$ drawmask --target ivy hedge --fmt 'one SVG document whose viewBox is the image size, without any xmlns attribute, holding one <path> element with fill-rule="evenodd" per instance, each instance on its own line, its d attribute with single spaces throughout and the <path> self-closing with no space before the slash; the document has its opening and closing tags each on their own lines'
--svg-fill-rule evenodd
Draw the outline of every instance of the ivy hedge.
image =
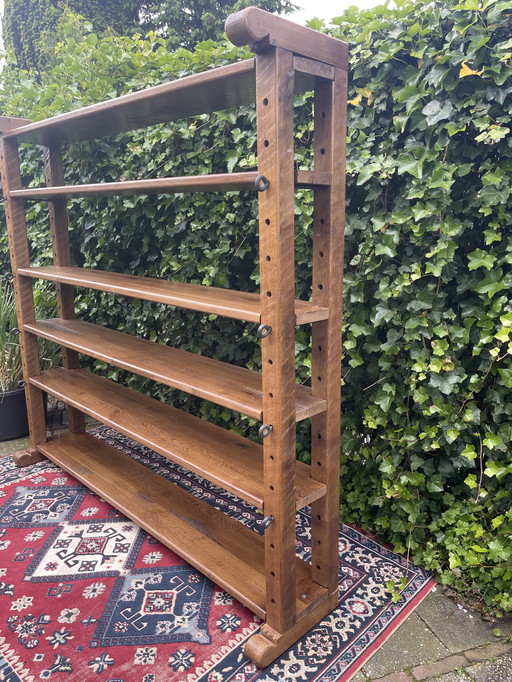
<svg viewBox="0 0 512 682">
<path fill-rule="evenodd" d="M 512 217 L 510 112 L 512 88 L 512 3 L 508 0 L 405 2 L 393 10 L 383 6 L 367 11 L 349 10 L 326 27 L 315 20 L 312 25 L 351 42 L 345 295 L 346 299 L 343 381 L 341 518 L 366 528 L 439 575 L 440 581 L 474 593 L 497 612 L 512 611 L 512 461 L 509 450 L 512 437 L 512 298 Z M 249 194 L 155 196 L 70 201 L 70 222 L 75 260 L 81 265 L 251 290 L 258 284 L 255 205 Z M 97 38 L 89 26 L 69 17 L 53 69 L 38 86 L 28 74 L 5 73 L 0 105 L 5 114 L 40 118 L 239 59 L 245 53 L 226 44 L 201 43 L 194 51 L 169 52 L 159 36 Z M 254 110 L 247 109 L 202 116 L 104 140 L 95 146 L 92 164 L 89 143 L 75 144 L 67 153 L 67 182 L 78 182 L 239 170 L 255 167 Z M 256 368 L 260 361 L 252 326 L 95 292 L 82 292 L 78 306 L 83 317 L 199 353 L 207 347 L 216 358 Z M 227 410 L 177 393 L 103 365 L 104 372 L 230 428 L 253 434 L 251 422 Z M 306 298 L 310 290 L 311 192 L 297 194 L 297 293 Z M 49 261 L 45 206 L 33 203 L 29 210 L 32 247 L 39 262 Z M 297 164 L 308 168 L 311 118 L 303 114 L 297 119 Z M 33 149 L 23 154 L 23 172 L 28 183 L 40 184 L 43 171 Z M 309 370 L 309 328 L 297 332 L 297 354 L 301 379 Z M 307 460 L 307 424 L 299 428 L 299 455 Z M 311 101 L 304 95 L 306 114 Z M 5 265 L 5 236 L 1 253 Z"/>
</svg>

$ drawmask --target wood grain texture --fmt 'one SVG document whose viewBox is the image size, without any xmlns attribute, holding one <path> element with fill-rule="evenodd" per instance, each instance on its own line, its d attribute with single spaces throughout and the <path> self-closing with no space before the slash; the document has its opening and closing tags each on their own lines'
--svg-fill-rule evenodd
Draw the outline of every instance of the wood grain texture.
<svg viewBox="0 0 512 682">
<path fill-rule="evenodd" d="M 82 370 L 70 370 L 55 368 L 31 379 L 32 383 L 56 398 L 74 406 L 103 423 L 130 437 L 252 504 L 264 508 L 262 446 L 231 431 L 226 430 L 106 379 Z M 310 478 L 310 467 L 300 462 L 296 462 L 296 508 L 300 509 L 324 494 L 326 486 Z"/>
<path fill-rule="evenodd" d="M 0 133 L 5 133 L 9 131 L 22 126 L 30 124 L 32 121 L 29 119 L 20 118 L 16 117 L 0 116 Z"/>
<path fill-rule="evenodd" d="M 10 131 L 5 135 L 14 136 L 21 142 L 30 142 L 49 146 L 58 143 L 63 143 L 97 138 L 199 114 L 250 104 L 254 101 L 254 60 L 250 59 L 189 76 L 63 114 Z"/>
<path fill-rule="evenodd" d="M 17 276 L 13 279 L 18 323 L 21 330 L 20 343 L 24 381 L 28 382 L 25 390 L 31 446 L 35 451 L 36 445 L 46 440 L 45 417 L 42 392 L 35 387 L 28 384 L 29 377 L 39 374 L 40 368 L 37 338 L 23 330 L 23 324 L 33 322 L 35 318 L 31 279 Z M 13 200 L 9 195 L 9 191 L 21 187 L 18 147 L 16 141 L 8 141 L 3 134 L 0 139 L 0 173 L 5 200 L 5 214 L 9 244 L 10 257 L 13 274 L 21 267 L 28 267 L 30 263 L 25 216 L 22 200 Z"/>
<path fill-rule="evenodd" d="M 212 507 L 113 447 L 87 433 L 78 435 L 67 433 L 59 438 L 51 440 L 39 447 L 40 452 L 63 468 L 180 556 L 238 599 L 260 617 L 265 618 L 265 588 L 263 570 L 263 543 L 261 537 L 234 519 Z M 302 598 L 297 592 L 308 579 L 309 565 L 294 556 L 299 583 L 292 587 L 298 611 L 310 608 L 310 600 Z M 311 594 L 318 595 L 318 587 L 309 580 Z"/>
<path fill-rule="evenodd" d="M 343 245 L 345 194 L 345 131 L 347 74 L 338 68 L 334 82 L 319 82 L 315 91 L 314 110 L 314 162 L 316 170 L 330 172 L 332 176 L 332 187 L 315 190 L 313 225 L 313 302 L 329 307 L 330 319 L 313 324 L 312 338 L 312 392 L 326 400 L 328 410 L 312 419 L 312 474 L 317 480 L 328 483 L 328 492 L 323 498 L 312 505 L 312 564 L 313 578 L 333 592 L 337 590 L 338 546 L 333 540 L 337 533 L 339 521 L 340 422 L 341 348 Z"/>
<path fill-rule="evenodd" d="M 267 623 L 263 624 L 259 632 L 251 636 L 244 648 L 244 654 L 262 668 L 266 667 L 282 654 L 293 644 L 336 607 L 338 602 L 337 595 L 331 595 L 324 593 L 319 595 L 307 611 L 299 612 L 297 622 L 285 633 L 276 632 Z"/>
<path fill-rule="evenodd" d="M 344 69 L 348 69 L 348 51 L 346 43 L 255 7 L 248 7 L 229 16 L 226 21 L 225 28 L 228 37 L 235 45 L 242 46 L 248 45 L 253 52 L 266 52 L 270 46 L 282 48 L 293 53 L 318 60 L 326 64 L 340 67 Z"/>
<path fill-rule="evenodd" d="M 44 460 L 46 458 L 41 453 L 36 450 L 24 449 L 13 454 L 12 458 L 14 463 L 18 467 L 22 467 L 29 466 L 36 463 Z"/>
<path fill-rule="evenodd" d="M 295 333 L 293 315 L 293 303 L 295 296 L 294 261 L 294 195 L 293 84 L 294 78 L 292 54 L 277 48 L 258 55 L 256 65 L 257 99 L 256 103 L 259 170 L 270 180 L 270 186 L 259 198 L 260 286 L 262 321 L 272 327 L 272 333 L 262 341 L 263 413 L 263 421 L 274 428 L 264 442 L 264 457 L 265 505 L 266 513 L 273 516 L 274 521 L 265 534 L 265 550 L 267 597 L 267 623 L 280 633 L 290 630 L 296 618 L 295 605 L 289 588 L 295 582 L 293 557 L 295 550 L 294 472 L 296 455 L 294 406 L 290 400 L 295 384 Z"/>
<path fill-rule="evenodd" d="M 49 203 L 48 210 L 54 264 L 58 267 L 67 267 L 71 265 L 67 207 L 65 198 L 61 197 Z M 46 182 L 49 186 L 63 183 L 63 168 L 61 151 L 59 145 L 51 148 L 43 147 L 43 156 Z M 74 288 L 72 283 L 56 282 L 57 311 L 60 318 L 67 319 L 74 319 Z M 67 405 L 68 422 L 70 430 L 74 433 L 82 433 L 85 429 L 84 415 L 78 410 L 71 406 Z M 79 357 L 77 352 L 62 345 L 61 349 L 63 366 L 68 369 L 75 369 L 80 366 Z"/>
<path fill-rule="evenodd" d="M 53 200 L 61 198 L 97 197 L 104 196 L 123 196 L 214 191 L 234 191 L 249 190 L 256 191 L 255 182 L 258 175 L 257 170 L 248 172 L 160 178 L 76 185 L 67 185 L 23 188 L 11 191 L 11 197 L 36 200 Z M 295 174 L 295 183 L 302 188 L 307 188 L 322 184 L 329 185 L 331 180 L 329 174 L 311 171 L 297 170 Z"/>
<path fill-rule="evenodd" d="M 262 392 L 261 375 L 257 372 L 156 343 L 83 321 L 55 319 L 36 322 L 26 326 L 26 330 L 108 363 L 176 388 L 258 419 L 262 418 Z M 288 397 L 295 392 L 296 401 L 291 401 L 291 408 L 299 421 L 325 409 L 325 401 L 311 396 L 310 388 L 294 383 Z"/>
<path fill-rule="evenodd" d="M 215 191 L 256 190 L 255 183 L 258 174 L 255 170 L 250 172 L 214 174 L 195 176 L 172 177 L 88 184 L 69 186 L 64 185 L 48 187 L 30 188 L 13 191 L 11 196 L 29 199 L 48 199 L 99 196 L 118 196 Z"/>
<path fill-rule="evenodd" d="M 17 273 L 27 276 L 72 284 L 79 287 L 84 287 L 157 302 L 251 322 L 261 323 L 260 298 L 259 294 L 158 279 L 84 268 L 45 266 L 20 269 Z M 306 324 L 322 319 L 327 319 L 329 309 L 316 306 L 307 301 L 295 300 L 295 325 Z"/>
</svg>

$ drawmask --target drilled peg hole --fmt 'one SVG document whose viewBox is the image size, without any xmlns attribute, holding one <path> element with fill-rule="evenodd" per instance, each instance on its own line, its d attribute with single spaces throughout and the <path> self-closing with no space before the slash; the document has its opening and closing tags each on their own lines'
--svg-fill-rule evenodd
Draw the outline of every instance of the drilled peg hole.
<svg viewBox="0 0 512 682">
<path fill-rule="evenodd" d="M 273 492 L 274 491 L 274 487 L 273 486 L 269 486 L 269 490 Z"/>
<path fill-rule="evenodd" d="M 319 284 L 318 287 L 319 290 L 323 290 L 323 284 Z"/>
<path fill-rule="evenodd" d="M 317 515 L 317 520 L 321 520 L 322 519 L 321 515 Z"/>
<path fill-rule="evenodd" d="M 275 461 L 273 460 L 275 459 L 273 455 L 270 455 L 269 458 L 271 461 Z"/>
<path fill-rule="evenodd" d="M 324 119 L 325 119 L 326 114 L 325 112 L 321 112 L 321 118 Z"/>
<path fill-rule="evenodd" d="M 321 251 L 320 250 L 319 255 L 322 259 L 324 257 L 324 253 L 325 252 Z"/>
<path fill-rule="evenodd" d="M 325 219 L 321 218 L 319 222 L 320 222 L 321 225 L 325 224 Z"/>
<path fill-rule="evenodd" d="M 267 297 L 271 297 L 272 296 L 272 292 L 271 291 L 267 291 L 266 293 Z"/>
<path fill-rule="evenodd" d="M 320 344 L 318 347 L 317 345 L 317 350 L 321 352 L 323 349 L 323 348 Z"/>
<path fill-rule="evenodd" d="M 276 603 L 274 599 L 272 597 L 271 599 L 271 604 L 275 604 Z"/>
<path fill-rule="evenodd" d="M 271 256 L 267 255 L 266 257 L 266 261 L 269 262 L 271 261 Z"/>
<path fill-rule="evenodd" d="M 319 540 L 317 540 L 317 545 L 321 545 L 321 541 Z"/>
<path fill-rule="evenodd" d="M 321 440 L 322 437 L 320 433 L 317 434 L 317 439 Z"/>
<path fill-rule="evenodd" d="M 316 567 L 314 567 L 318 570 L 322 570 L 321 569 L 320 565 L 316 565 Z"/>
<path fill-rule="evenodd" d="M 263 101 L 263 105 L 266 106 L 268 105 L 268 98 L 264 98 Z M 325 114 L 324 115 L 325 117 Z"/>
<path fill-rule="evenodd" d="M 269 365 L 273 365 L 273 362 L 270 358 L 268 361 L 267 359 L 267 364 Z"/>
<path fill-rule="evenodd" d="M 325 155 L 325 149 L 323 148 L 320 149 L 320 154 L 323 155 Z"/>
<path fill-rule="evenodd" d="M 275 548 L 274 544 L 271 543 L 270 545 L 270 549 L 274 550 Z"/>
<path fill-rule="evenodd" d="M 268 147 L 269 145 L 269 140 L 264 140 L 263 144 L 265 146 L 263 147 Z"/>
<path fill-rule="evenodd" d="M 322 466 L 322 463 L 319 461 L 317 461 L 316 464 L 319 468 L 320 467 Z"/>
<path fill-rule="evenodd" d="M 273 571 L 270 572 L 271 577 L 275 577 L 275 572 Z"/>
<path fill-rule="evenodd" d="M 273 398 L 274 397 L 272 392 L 269 392 L 268 395 L 269 398 Z"/>
<path fill-rule="evenodd" d="M 322 377 L 321 376 L 317 376 L 317 379 L 318 381 L 322 381 Z"/>
<path fill-rule="evenodd" d="M 268 219 L 265 219 L 265 223 L 266 225 L 270 225 L 270 221 L 271 223 L 270 219 L 266 218 Z"/>
</svg>

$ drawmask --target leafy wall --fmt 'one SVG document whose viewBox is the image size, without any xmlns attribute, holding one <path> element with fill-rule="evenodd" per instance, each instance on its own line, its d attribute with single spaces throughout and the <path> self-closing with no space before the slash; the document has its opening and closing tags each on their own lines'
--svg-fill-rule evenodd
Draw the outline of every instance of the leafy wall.
<svg viewBox="0 0 512 682">
<path fill-rule="evenodd" d="M 370 529 L 428 567 L 436 569 L 443 581 L 479 593 L 491 606 L 512 611 L 512 533 L 510 444 L 512 433 L 511 297 L 512 227 L 510 106 L 512 89 L 511 2 L 466 0 L 462 3 L 405 3 L 395 10 L 348 11 L 326 30 L 351 42 L 352 67 L 349 120 L 345 343 L 344 360 L 342 518 Z M 249 195 L 230 193 L 226 195 L 182 195 L 175 197 L 127 197 L 70 203 L 73 248 L 78 264 L 169 277 L 186 281 L 249 289 L 257 285 L 255 213 Z M 99 42 L 69 21 L 57 64 L 39 88 L 26 77 L 5 83 L 0 104 L 5 113 L 38 118 L 240 58 L 240 50 L 204 42 L 192 53 L 180 50 L 170 55 L 163 40 L 151 35 L 146 39 L 110 38 Z M 90 163 L 88 144 L 75 145 L 68 155 L 68 182 L 246 169 L 254 166 L 255 140 L 252 109 L 204 116 L 102 141 Z M 213 347 L 215 357 L 242 365 L 258 366 L 259 357 L 253 329 L 238 322 L 174 311 L 152 304 L 87 291 L 80 298 L 81 313 L 127 331 L 196 351 Z M 298 294 L 308 296 L 311 194 L 303 190 L 296 203 Z M 248 423 L 228 410 L 173 394 L 174 402 L 229 427 L 244 431 Z M 43 262 L 48 258 L 44 207 L 34 204 L 30 211 L 34 248 Z M 311 123 L 304 115 L 297 124 L 297 163 L 307 166 Z M 307 377 L 309 360 L 307 328 L 296 336 L 301 376 Z M 40 182 L 41 173 L 32 151 L 23 158 L 27 181 Z M 145 381 L 145 389 L 164 399 L 170 393 Z M 307 457 L 307 438 L 301 439 L 301 456 Z M 105 368 L 109 376 L 122 376 L 114 368 Z"/>
</svg>

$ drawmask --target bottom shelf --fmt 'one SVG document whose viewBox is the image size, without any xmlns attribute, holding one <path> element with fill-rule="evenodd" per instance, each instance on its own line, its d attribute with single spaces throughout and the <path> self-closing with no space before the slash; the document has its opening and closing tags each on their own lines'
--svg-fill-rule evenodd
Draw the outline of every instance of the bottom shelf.
<svg viewBox="0 0 512 682">
<path fill-rule="evenodd" d="M 39 451 L 79 480 L 224 589 L 237 598 L 261 618 L 265 618 L 264 540 L 252 530 L 184 490 L 113 447 L 89 434 L 66 434 L 38 446 Z M 304 617 L 319 600 L 326 597 L 326 590 L 310 579 L 310 564 L 297 558 L 297 618 Z"/>
</svg>

